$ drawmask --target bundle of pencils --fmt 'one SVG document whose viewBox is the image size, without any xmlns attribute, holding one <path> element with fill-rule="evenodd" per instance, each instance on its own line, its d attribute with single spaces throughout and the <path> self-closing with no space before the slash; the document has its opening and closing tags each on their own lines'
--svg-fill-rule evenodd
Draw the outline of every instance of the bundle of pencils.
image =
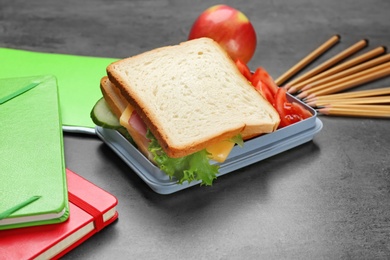
<svg viewBox="0 0 390 260">
<path fill-rule="evenodd" d="M 346 91 L 353 88 L 390 75 L 390 54 L 385 53 L 387 50 L 385 46 L 380 46 L 357 56 L 355 54 L 364 48 L 368 46 L 369 41 L 366 39 L 361 40 L 321 64 L 298 77 L 295 77 L 300 71 L 340 41 L 340 35 L 335 35 L 274 81 L 278 86 L 283 87 L 291 94 L 292 94 L 314 108 L 320 113 L 324 115 L 349 116 L 372 117 L 390 117 L 390 87 L 348 92 Z M 353 54 L 357 57 L 350 58 Z"/>
</svg>

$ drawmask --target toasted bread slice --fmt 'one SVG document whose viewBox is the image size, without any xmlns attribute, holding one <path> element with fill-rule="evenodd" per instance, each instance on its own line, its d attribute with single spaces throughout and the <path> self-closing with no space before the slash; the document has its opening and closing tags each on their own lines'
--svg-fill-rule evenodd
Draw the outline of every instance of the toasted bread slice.
<svg viewBox="0 0 390 260">
<path fill-rule="evenodd" d="M 260 134 L 274 131 L 278 126 L 280 119 L 278 114 L 272 106 L 253 87 L 239 71 L 235 64 L 223 49 L 214 41 L 208 38 L 201 38 L 182 43 L 178 45 L 163 47 L 112 63 L 107 68 L 107 73 L 110 81 L 118 88 L 125 99 L 133 106 L 162 146 L 168 156 L 175 158 L 185 156 L 232 137 L 240 133 L 246 139 Z"/>
</svg>

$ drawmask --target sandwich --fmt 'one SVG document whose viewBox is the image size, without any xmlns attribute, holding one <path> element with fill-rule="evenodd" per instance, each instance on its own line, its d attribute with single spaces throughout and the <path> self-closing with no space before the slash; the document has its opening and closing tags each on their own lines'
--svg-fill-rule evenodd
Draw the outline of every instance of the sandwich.
<svg viewBox="0 0 390 260">
<path fill-rule="evenodd" d="M 100 80 L 100 86 L 103 96 L 102 100 L 119 123 L 118 128 L 126 129 L 125 134 L 134 142 L 141 153 L 163 171 L 179 183 L 197 181 L 210 186 L 218 173 L 218 163 L 222 163 L 228 156 L 234 145 L 263 134 L 275 131 L 280 123 L 279 115 L 272 105 L 262 96 L 240 72 L 235 63 L 218 43 L 208 38 L 200 38 L 175 45 L 159 48 L 109 64 L 106 70 L 108 74 Z M 101 125 L 104 120 L 99 120 L 93 109 L 91 114 L 96 124 Z"/>
</svg>

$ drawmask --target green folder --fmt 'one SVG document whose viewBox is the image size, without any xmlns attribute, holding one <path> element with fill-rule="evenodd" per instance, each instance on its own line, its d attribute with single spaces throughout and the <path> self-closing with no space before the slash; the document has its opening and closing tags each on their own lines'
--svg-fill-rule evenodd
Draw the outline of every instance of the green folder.
<svg viewBox="0 0 390 260">
<path fill-rule="evenodd" d="M 102 95 L 100 91 L 99 85 L 101 77 L 106 75 L 106 66 L 118 59 L 109 58 L 91 57 L 61 54 L 45 53 L 13 49 L 5 48 L 0 48 L 0 59 L 1 65 L 0 74 L 0 78 L 22 77 L 40 75 L 53 75 L 57 78 L 59 91 L 63 129 L 65 131 L 70 131 L 94 134 L 94 129 L 95 125 L 90 118 L 90 112 L 96 102 Z"/>
<path fill-rule="evenodd" d="M 31 77 L 0 79 L 0 230 L 5 229 L 63 222 L 69 217 L 66 177 L 63 144 L 63 137 L 56 78 L 52 76 L 37 76 Z"/>
</svg>

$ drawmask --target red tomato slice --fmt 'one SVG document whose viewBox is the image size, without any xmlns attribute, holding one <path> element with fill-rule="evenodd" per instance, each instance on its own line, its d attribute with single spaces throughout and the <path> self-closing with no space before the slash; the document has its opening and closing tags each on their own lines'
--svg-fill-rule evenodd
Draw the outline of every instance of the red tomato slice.
<svg viewBox="0 0 390 260">
<path fill-rule="evenodd" d="M 302 116 L 300 114 L 296 113 L 295 108 L 293 104 L 289 102 L 285 102 L 284 105 L 284 109 L 286 113 L 286 114 L 284 117 L 286 125 L 290 125 L 294 123 L 298 122 L 302 120 Z"/>
<path fill-rule="evenodd" d="M 310 112 L 307 110 L 300 104 L 296 102 L 288 102 L 286 94 L 286 90 L 283 88 L 279 88 L 275 97 L 275 104 L 274 106 L 278 113 L 279 113 L 281 120 L 279 127 L 279 128 L 287 126 L 312 116 Z"/>
<path fill-rule="evenodd" d="M 248 80 L 249 81 L 251 81 L 252 76 L 252 72 L 251 74 L 249 67 L 243 62 L 239 59 L 237 59 L 236 62 L 235 62 L 239 70 Z"/>
<path fill-rule="evenodd" d="M 260 92 L 260 93 L 270 104 L 274 105 L 275 100 L 274 96 L 271 91 L 269 87 L 260 80 L 257 84 L 255 88 Z"/>
<path fill-rule="evenodd" d="M 257 84 L 260 80 L 262 76 L 262 68 L 260 67 L 256 69 L 252 76 L 251 81 L 253 85 L 253 86 L 257 86 Z"/>
<path fill-rule="evenodd" d="M 279 114 L 281 120 L 279 126 L 281 128 L 295 123 L 312 116 L 310 112 L 307 110 L 300 104 L 296 102 L 289 102 L 287 99 L 287 93 L 285 89 L 277 86 L 272 78 L 264 68 L 258 67 L 250 79 L 251 83 L 260 94 L 272 104 Z M 249 72 L 249 68 L 243 63 L 239 60 L 237 60 L 236 63 L 241 72 L 245 75 Z M 248 80 L 250 78 L 246 76 Z"/>
<path fill-rule="evenodd" d="M 276 90 L 277 92 L 278 87 L 274 82 L 274 81 L 272 78 L 264 68 L 260 67 L 258 67 L 252 76 L 252 80 L 251 81 L 253 85 L 255 87 L 260 80 L 264 82 L 264 84 L 267 84 L 269 88 L 273 95 L 276 95 Z"/>
<path fill-rule="evenodd" d="M 289 125 L 289 121 L 285 118 L 288 114 L 286 107 L 285 109 L 285 105 L 287 102 L 286 93 L 285 89 L 281 88 L 279 88 L 276 93 L 274 106 L 277 111 L 279 115 L 281 120 L 279 126 L 279 128 Z"/>
<path fill-rule="evenodd" d="M 294 108 L 295 113 L 300 115 L 303 118 L 301 119 L 305 119 L 308 118 L 312 116 L 312 114 L 300 104 L 296 102 L 292 102 L 293 110 Z"/>
<path fill-rule="evenodd" d="M 285 120 L 289 123 L 286 125 L 290 125 L 293 124 L 302 120 L 302 119 L 299 115 L 295 114 L 288 114 L 287 116 L 286 114 Z"/>
</svg>

